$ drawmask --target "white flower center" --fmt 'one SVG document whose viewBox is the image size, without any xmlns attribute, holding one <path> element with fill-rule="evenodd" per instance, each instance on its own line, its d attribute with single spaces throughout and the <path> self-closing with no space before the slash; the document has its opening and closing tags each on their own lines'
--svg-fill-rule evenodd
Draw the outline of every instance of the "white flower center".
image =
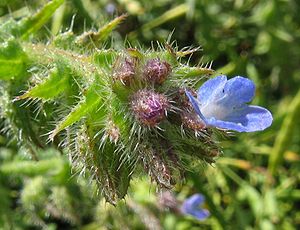
<svg viewBox="0 0 300 230">
<path fill-rule="evenodd" d="M 203 106 L 200 106 L 200 110 L 202 114 L 203 114 L 205 118 L 209 118 L 213 117 L 218 120 L 224 120 L 232 111 L 232 109 L 230 108 L 225 107 L 220 104 L 216 104 L 210 103 Z"/>
</svg>

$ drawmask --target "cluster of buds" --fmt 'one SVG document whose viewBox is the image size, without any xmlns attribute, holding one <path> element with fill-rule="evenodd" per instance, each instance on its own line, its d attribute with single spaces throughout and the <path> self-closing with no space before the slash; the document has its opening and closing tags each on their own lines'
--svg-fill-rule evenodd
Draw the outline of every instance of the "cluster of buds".
<svg viewBox="0 0 300 230">
<path fill-rule="evenodd" d="M 162 61 L 158 58 L 148 60 L 144 66 L 140 66 L 143 68 L 143 71 L 138 71 L 139 64 L 137 59 L 131 57 L 127 57 L 123 58 L 119 57 L 114 65 L 113 78 L 114 81 L 121 81 L 124 85 L 129 86 L 132 81 L 136 78 L 136 80 L 141 80 L 150 83 L 161 84 L 165 81 L 172 71 L 171 66 L 168 62 Z M 139 78 L 138 73 L 141 72 L 141 76 Z"/>
<path fill-rule="evenodd" d="M 159 58 L 149 59 L 144 65 L 136 58 L 129 56 L 124 57 L 119 57 L 113 67 L 113 83 L 121 82 L 124 87 L 117 88 L 117 93 L 125 95 L 127 90 L 129 91 L 128 97 L 131 110 L 138 121 L 145 125 L 153 127 L 155 126 L 165 118 L 170 106 L 169 100 L 164 94 L 156 93 L 154 89 L 140 89 L 132 94 L 132 89 L 136 90 L 136 87 L 146 84 L 151 87 L 157 84 L 162 84 L 171 73 L 171 65 L 165 61 L 161 61 Z M 140 68 L 144 68 L 141 72 Z M 143 82 L 143 84 L 139 84 L 139 82 Z M 131 84 L 136 83 L 138 84 Z"/>
<path fill-rule="evenodd" d="M 170 107 L 170 104 L 167 97 L 165 95 L 157 93 L 152 90 L 143 89 L 145 90 L 140 90 L 138 91 L 132 96 L 130 104 L 132 110 L 137 120 L 139 120 L 142 124 L 150 126 L 154 126 L 164 119 Z"/>
<path fill-rule="evenodd" d="M 172 71 L 171 65 L 167 62 L 159 58 L 155 58 L 147 60 L 143 67 L 143 71 L 138 70 L 142 64 L 135 58 L 128 56 L 127 57 L 118 59 L 114 67 L 113 78 L 114 81 L 121 81 L 125 88 L 132 86 L 132 81 L 142 81 L 148 83 L 152 86 L 163 84 Z M 170 107 L 169 99 L 164 95 L 148 89 L 140 89 L 129 97 L 131 109 L 136 119 L 141 123 L 150 127 L 154 127 L 166 117 L 166 114 Z M 193 110 L 192 106 L 185 94 L 185 90 L 180 88 L 178 91 L 177 96 L 174 100 L 181 111 L 180 116 L 182 124 L 187 128 L 197 132 L 206 128 L 205 125 Z M 195 97 L 197 95 L 195 92 L 191 91 Z"/>
</svg>

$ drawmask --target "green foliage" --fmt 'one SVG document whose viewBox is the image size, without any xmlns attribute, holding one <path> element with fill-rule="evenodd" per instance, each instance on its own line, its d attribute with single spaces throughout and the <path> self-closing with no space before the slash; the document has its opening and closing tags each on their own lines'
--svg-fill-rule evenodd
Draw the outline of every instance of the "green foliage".
<svg viewBox="0 0 300 230">
<path fill-rule="evenodd" d="M 277 135 L 274 146 L 271 152 L 269 163 L 269 166 L 271 173 L 275 174 L 278 166 L 281 162 L 283 160 L 284 154 L 284 149 L 288 146 L 290 141 L 290 137 L 293 136 L 293 132 L 295 131 L 295 124 L 297 124 L 297 118 L 299 117 L 300 111 L 300 92 L 299 90 L 295 97 L 290 104 L 288 112 L 283 122 L 282 127 L 279 134 Z"/>
<path fill-rule="evenodd" d="M 33 226 L 37 226 L 45 228 L 58 220 L 64 221 L 71 224 L 80 225 L 82 221 L 86 216 L 91 215 L 91 211 L 87 205 L 91 203 L 93 187 L 91 184 L 88 190 L 86 182 L 71 177 L 71 168 L 66 158 L 60 155 L 57 151 L 51 150 L 38 153 L 39 161 L 32 161 L 26 157 L 20 157 L 21 153 L 17 154 L 10 152 L 2 148 L 1 151 L 2 155 L 0 171 L 1 183 L 1 192 L 6 198 L 4 203 L 0 212 L 0 222 L 2 226 L 6 226 L 6 228 L 21 229 L 25 227 L 29 228 Z M 10 214 L 14 211 L 10 209 L 15 202 L 20 213 Z M 75 211 L 81 209 L 80 214 Z M 17 191 L 21 187 L 23 187 L 21 191 Z"/>
<path fill-rule="evenodd" d="M 11 39 L 10 39 L 4 43 L 1 44 L 0 49 L 0 79 L 3 80 L 9 80 L 15 77 L 18 77 L 26 71 L 26 65 L 27 57 L 26 55 L 20 46 L 15 40 Z"/>
<path fill-rule="evenodd" d="M 94 1 L 33 0 L 27 1 L 0 1 L 0 113 L 2 122 L 0 135 L 0 229 L 30 229 L 34 228 L 57 229 L 236 229 L 298 229 L 300 221 L 297 207 L 299 199 L 299 102 L 299 62 L 300 58 L 299 5 L 294 0 L 280 1 L 231 0 L 227 1 L 171 1 L 167 0 L 151 1 L 142 0 Z M 183 126 L 179 111 L 183 109 L 177 98 L 180 87 L 196 87 L 202 83 L 202 78 L 220 74 L 249 76 L 257 85 L 256 103 L 270 108 L 275 118 L 272 127 L 263 133 L 243 134 L 236 137 L 229 137 L 222 132 L 211 130 L 203 135 Z M 148 127 L 138 121 L 130 106 L 133 94 L 144 87 L 168 97 L 171 107 L 166 118 L 157 127 Z M 175 196 L 180 202 L 193 193 L 199 192 L 206 196 L 205 206 L 211 213 L 211 217 L 201 222 L 160 205 L 160 194 L 155 188 L 161 191 L 172 188 Z M 142 79 L 145 65 L 151 58 L 158 58 L 169 63 L 172 69 L 171 75 L 160 85 L 151 85 Z M 135 73 L 134 80 L 129 86 L 120 80 L 120 70 L 123 63 L 128 61 L 133 63 Z M 106 7 L 109 3 L 114 5 L 115 10 L 112 15 Z M 199 48 L 185 46 L 203 46 L 204 55 L 199 63 L 201 53 Z M 214 168 L 205 163 L 215 163 L 215 158 L 222 152 Z M 101 196 L 117 207 L 107 205 Z M 170 33 L 178 42 L 171 43 Z M 152 40 L 159 40 L 147 49 Z M 127 195 L 126 202 L 118 201 Z M 156 183 L 156 187 L 151 184 L 149 178 Z"/>
<path fill-rule="evenodd" d="M 113 48 L 106 49 L 104 43 L 115 28 L 125 19 L 124 15 L 116 18 L 103 26 L 96 32 L 86 32 L 78 36 L 69 31 L 52 38 L 53 42 L 46 45 L 42 43 L 33 43 L 31 39 L 46 21 L 64 1 L 51 1 L 32 16 L 16 21 L 12 20 L 3 27 L 10 38 L 4 42 L 2 54 L 4 61 L 2 73 L 4 80 L 8 81 L 3 88 L 7 98 L 3 108 L 2 116 L 10 130 L 10 135 L 17 140 L 19 145 L 30 149 L 33 159 L 38 160 L 36 156 L 38 149 L 47 147 L 44 136 L 47 132 L 48 138 L 54 145 L 63 142 L 67 148 L 77 170 L 87 171 L 98 185 L 99 189 L 109 202 L 114 204 L 125 196 L 133 173 L 143 168 L 159 186 L 170 188 L 179 181 L 178 175 L 183 175 L 184 168 L 181 162 L 190 155 L 184 150 L 190 146 L 193 152 L 198 152 L 193 156 L 211 163 L 218 154 L 218 149 L 212 129 L 208 132 L 185 128 L 180 117 L 181 111 L 186 109 L 181 100 L 188 101 L 184 94 L 180 94 L 180 88 L 193 85 L 198 81 L 194 76 L 203 77 L 213 73 L 210 67 L 190 67 L 186 64 L 181 64 L 180 60 L 183 56 L 192 54 L 196 49 L 178 51 L 177 47 L 159 45 L 159 49 L 146 51 L 129 48 L 124 52 Z M 139 98 L 134 99 L 134 95 L 143 90 L 155 93 L 165 100 L 159 120 L 149 121 L 138 119 L 141 107 L 136 112 L 132 108 L 133 104 L 139 104 Z M 156 84 L 147 80 L 143 71 L 148 60 L 158 58 L 169 68 L 166 76 Z M 22 162 L 18 169 L 32 168 Z M 24 100 L 33 105 L 27 107 L 20 104 Z M 16 75 L 20 77 L 16 84 L 12 84 Z M 21 66 L 14 66 L 11 62 L 18 64 Z M 146 100 L 153 100 L 151 96 Z M 192 136 L 196 131 L 196 138 Z"/>
<path fill-rule="evenodd" d="M 19 37 L 22 39 L 27 39 L 30 35 L 34 33 L 42 27 L 49 19 L 53 14 L 58 7 L 65 1 L 63 0 L 54 0 L 45 5 L 39 12 L 32 16 L 24 19 L 20 21 L 18 26 L 16 26 L 16 30 L 13 30 L 12 33 L 14 36 Z"/>
</svg>

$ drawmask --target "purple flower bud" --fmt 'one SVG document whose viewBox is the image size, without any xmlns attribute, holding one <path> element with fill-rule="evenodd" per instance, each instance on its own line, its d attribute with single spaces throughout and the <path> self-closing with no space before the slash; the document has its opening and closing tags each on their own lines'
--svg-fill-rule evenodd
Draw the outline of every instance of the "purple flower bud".
<svg viewBox="0 0 300 230">
<path fill-rule="evenodd" d="M 133 79 L 135 74 L 135 63 L 134 59 L 130 58 L 124 58 L 126 59 L 118 60 L 117 61 L 114 67 L 113 76 L 113 80 L 116 81 L 121 81 L 124 85 L 129 86 Z"/>
<path fill-rule="evenodd" d="M 148 60 L 145 66 L 145 69 L 143 73 L 144 77 L 145 80 L 158 84 L 162 84 L 166 79 L 170 73 L 171 71 L 171 65 L 165 61 L 162 61 L 158 58 L 154 58 L 156 59 L 152 59 Z"/>
<path fill-rule="evenodd" d="M 154 126 L 156 125 L 165 118 L 167 110 L 169 109 L 170 105 L 166 96 L 153 92 L 155 91 L 149 90 L 138 90 L 132 97 L 131 103 L 131 108 L 134 113 L 135 117 L 142 123 L 149 126 Z"/>
<path fill-rule="evenodd" d="M 113 15 L 117 9 L 116 10 L 116 6 L 112 3 L 109 3 L 105 6 L 105 10 L 108 14 Z"/>
</svg>

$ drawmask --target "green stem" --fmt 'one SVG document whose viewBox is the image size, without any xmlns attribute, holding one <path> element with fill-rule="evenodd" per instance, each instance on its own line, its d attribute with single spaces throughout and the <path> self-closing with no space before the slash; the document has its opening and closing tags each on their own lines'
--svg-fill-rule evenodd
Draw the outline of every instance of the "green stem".
<svg viewBox="0 0 300 230">
<path fill-rule="evenodd" d="M 268 169 L 273 176 L 276 172 L 277 168 L 281 163 L 283 159 L 284 154 L 284 150 L 288 147 L 292 139 L 292 136 L 299 118 L 300 114 L 300 89 L 297 94 L 292 101 L 289 107 L 288 106 L 288 111 L 286 116 L 281 127 L 277 136 L 272 150 L 269 158 L 269 162 Z"/>
<path fill-rule="evenodd" d="M 222 210 L 220 210 L 220 208 L 216 206 L 211 198 L 209 193 L 205 190 L 203 185 L 200 181 L 199 179 L 199 175 L 197 175 L 194 173 L 189 173 L 189 177 L 190 175 L 195 185 L 200 192 L 205 196 L 206 202 L 209 207 L 209 209 L 211 212 L 217 219 L 221 227 L 222 226 L 228 226 L 224 217 L 223 218 Z"/>
</svg>

